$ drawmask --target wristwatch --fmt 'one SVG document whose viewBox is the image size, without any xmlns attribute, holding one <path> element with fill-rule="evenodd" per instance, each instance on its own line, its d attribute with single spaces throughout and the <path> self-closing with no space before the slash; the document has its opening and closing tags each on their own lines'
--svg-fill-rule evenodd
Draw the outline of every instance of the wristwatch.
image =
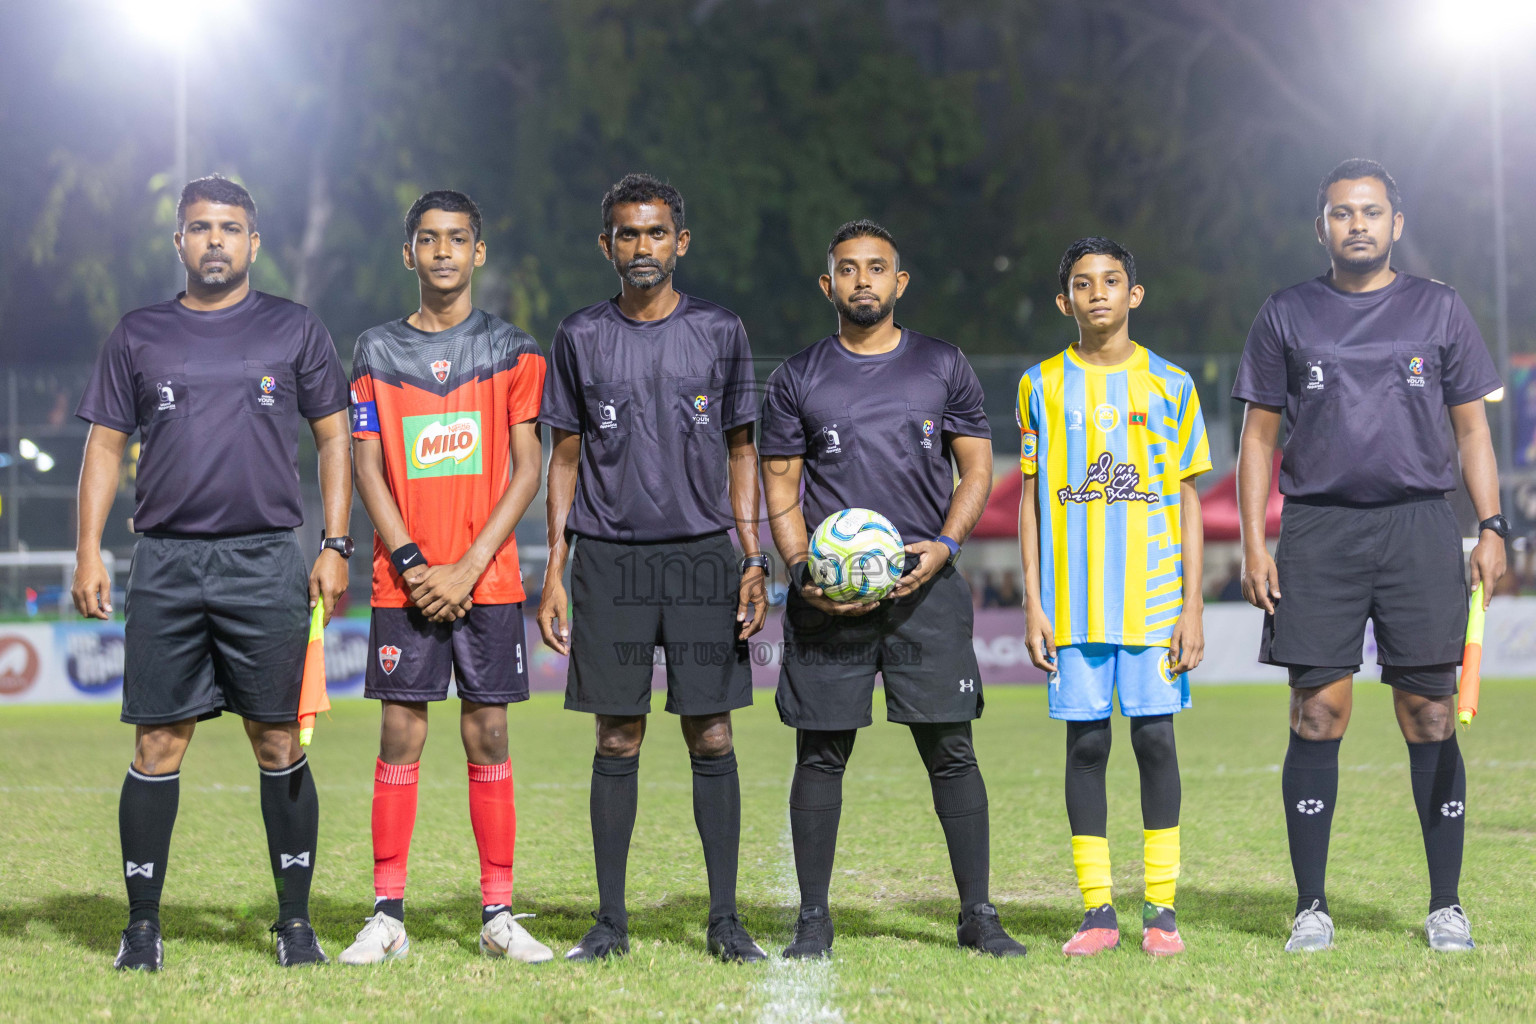
<svg viewBox="0 0 1536 1024">
<path fill-rule="evenodd" d="M 344 559 L 349 559 L 354 552 L 354 542 L 350 536 L 341 536 L 339 537 L 329 537 L 322 540 L 321 550 L 334 550 Z"/>
<path fill-rule="evenodd" d="M 1479 523 L 1479 533 L 1485 530 L 1490 530 L 1502 539 L 1508 537 L 1511 532 L 1511 525 L 1505 516 L 1497 513 Z"/>
<path fill-rule="evenodd" d="M 767 555 L 762 553 L 746 555 L 740 560 L 738 572 L 744 574 L 747 569 L 754 567 L 762 569 L 766 572 L 769 567 L 769 559 Z"/>
</svg>

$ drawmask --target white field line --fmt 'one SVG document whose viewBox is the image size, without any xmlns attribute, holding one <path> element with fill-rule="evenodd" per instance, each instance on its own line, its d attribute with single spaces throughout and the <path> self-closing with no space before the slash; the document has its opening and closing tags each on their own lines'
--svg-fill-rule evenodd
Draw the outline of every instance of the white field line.
<svg viewBox="0 0 1536 1024">
<path fill-rule="evenodd" d="M 844 1024 L 843 1014 L 831 1002 L 836 986 L 836 976 L 832 959 L 792 960 L 781 957 L 778 950 L 769 950 L 769 961 L 754 988 L 760 995 L 761 1002 L 756 1024 Z M 781 855 L 771 892 L 782 902 L 795 907 L 799 905 L 798 881 L 794 872 L 792 837 L 786 805 L 784 826 L 780 838 Z"/>
</svg>

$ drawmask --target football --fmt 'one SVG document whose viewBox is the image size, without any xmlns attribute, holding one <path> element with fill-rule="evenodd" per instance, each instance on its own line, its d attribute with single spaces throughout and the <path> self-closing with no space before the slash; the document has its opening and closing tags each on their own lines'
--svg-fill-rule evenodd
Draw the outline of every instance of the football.
<svg viewBox="0 0 1536 1024">
<path fill-rule="evenodd" d="M 815 529 L 809 544 L 809 568 L 812 581 L 824 591 L 825 596 L 834 601 L 866 601 L 883 599 L 895 588 L 904 564 L 903 541 L 892 523 L 880 514 L 869 509 L 855 508 L 841 510 L 829 516 Z"/>
</svg>

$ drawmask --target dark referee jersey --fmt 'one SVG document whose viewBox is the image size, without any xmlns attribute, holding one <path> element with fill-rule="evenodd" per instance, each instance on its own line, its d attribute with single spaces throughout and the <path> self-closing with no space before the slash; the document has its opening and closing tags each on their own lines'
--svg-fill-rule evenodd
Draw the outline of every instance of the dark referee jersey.
<svg viewBox="0 0 1536 1024">
<path fill-rule="evenodd" d="M 639 322 L 624 316 L 613 299 L 574 312 L 558 326 L 551 348 L 539 420 L 546 426 L 583 434 L 577 484 L 566 526 L 577 535 L 618 542 L 656 542 L 719 533 L 735 526 L 728 495 L 726 431 L 757 419 L 757 390 L 747 335 L 739 318 L 725 308 L 681 293 L 675 310 L 661 321 Z"/>
<path fill-rule="evenodd" d="M 81 419 L 129 434 L 143 431 L 136 480 L 135 531 L 222 535 L 298 527 L 303 522 L 297 446 L 300 420 L 320 418 L 348 408 L 347 379 L 328 332 L 309 308 L 253 290 L 239 304 L 217 311 L 193 311 L 175 299 L 135 310 L 122 317 L 102 350 L 76 412 Z"/>
<path fill-rule="evenodd" d="M 869 508 L 889 518 L 906 543 L 933 539 L 941 533 L 955 485 L 946 433 L 991 439 L 980 384 L 962 351 L 950 344 L 903 328 L 898 346 L 888 353 L 868 356 L 852 354 L 834 334 L 787 359 L 768 379 L 759 447 L 762 456 L 803 456 L 805 468 L 804 516 L 812 532 L 826 516 L 847 507 Z"/>
<path fill-rule="evenodd" d="M 1326 274 L 1272 295 L 1261 309 L 1247 338 L 1231 396 L 1248 402 L 1284 408 L 1285 442 L 1278 487 L 1285 496 L 1364 505 L 1388 503 L 1419 495 L 1440 494 L 1456 489 L 1455 451 L 1446 407 L 1478 400 L 1501 386 L 1498 374 L 1471 314 L 1451 286 L 1399 272 L 1390 285 L 1367 293 L 1347 293 L 1334 288 Z"/>
</svg>

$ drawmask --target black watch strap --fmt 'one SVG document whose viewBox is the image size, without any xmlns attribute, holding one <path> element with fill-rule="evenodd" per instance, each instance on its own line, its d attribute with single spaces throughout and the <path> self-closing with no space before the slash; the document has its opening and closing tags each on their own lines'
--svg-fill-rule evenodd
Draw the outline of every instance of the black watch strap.
<svg viewBox="0 0 1536 1024">
<path fill-rule="evenodd" d="M 321 550 L 334 550 L 345 559 L 349 559 L 354 552 L 354 542 L 350 536 L 340 536 L 336 537 L 327 537 L 322 540 Z"/>
<path fill-rule="evenodd" d="M 769 567 L 769 560 L 767 555 L 762 553 L 746 555 L 740 560 L 739 567 L 739 572 L 743 573 L 749 568 L 758 568 L 762 569 L 766 572 Z"/>
<path fill-rule="evenodd" d="M 1511 526 L 1506 517 L 1497 513 L 1479 523 L 1479 533 L 1486 529 L 1494 532 L 1501 538 L 1507 538 L 1511 532 Z"/>
</svg>

